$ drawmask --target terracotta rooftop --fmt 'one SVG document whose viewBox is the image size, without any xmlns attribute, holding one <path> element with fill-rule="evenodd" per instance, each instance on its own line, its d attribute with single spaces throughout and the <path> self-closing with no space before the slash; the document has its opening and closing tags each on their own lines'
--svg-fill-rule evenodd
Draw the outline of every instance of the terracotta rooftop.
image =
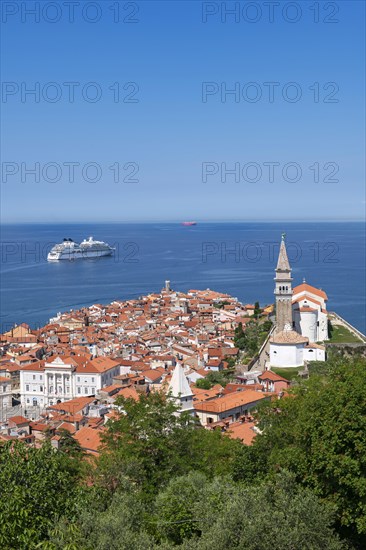
<svg viewBox="0 0 366 550">
<path fill-rule="evenodd" d="M 283 330 L 274 335 L 270 338 L 270 342 L 277 344 L 293 344 L 308 343 L 308 338 L 302 336 L 293 330 Z"/>
<path fill-rule="evenodd" d="M 268 397 L 268 393 L 253 391 L 255 390 L 246 390 L 248 391 L 232 392 L 222 397 L 207 401 L 194 403 L 194 409 L 205 412 L 221 413 L 244 405 L 248 405 L 255 402 L 260 401 Z"/>
<path fill-rule="evenodd" d="M 282 377 L 274 372 L 270 370 L 267 370 L 258 376 L 258 379 L 263 380 L 269 380 L 274 382 L 279 381 L 284 381 L 287 383 L 289 383 L 289 379 L 288 381 L 287 379 Z"/>
<path fill-rule="evenodd" d="M 297 294 L 303 292 L 308 292 L 316 295 L 319 296 L 325 300 L 328 300 L 327 294 L 321 289 L 319 289 L 310 285 L 306 283 L 303 283 L 293 288 L 293 294 Z"/>
<path fill-rule="evenodd" d="M 7 420 L 17 425 L 26 424 L 30 424 L 30 421 L 26 418 L 22 416 L 17 416 L 11 417 Z"/>
<path fill-rule="evenodd" d="M 252 422 L 237 422 L 230 424 L 225 434 L 234 439 L 239 439 L 246 445 L 251 445 L 253 441 L 256 436 L 254 429 L 255 424 Z"/>
<path fill-rule="evenodd" d="M 97 453 L 99 448 L 101 444 L 101 430 L 89 427 L 84 427 L 77 431 L 73 436 L 76 441 L 78 441 L 82 449 L 95 453 Z"/>
<path fill-rule="evenodd" d="M 76 414 L 83 410 L 85 406 L 95 401 L 95 397 L 80 397 L 54 405 L 49 406 L 48 409 L 58 411 L 63 411 L 70 414 Z"/>
</svg>

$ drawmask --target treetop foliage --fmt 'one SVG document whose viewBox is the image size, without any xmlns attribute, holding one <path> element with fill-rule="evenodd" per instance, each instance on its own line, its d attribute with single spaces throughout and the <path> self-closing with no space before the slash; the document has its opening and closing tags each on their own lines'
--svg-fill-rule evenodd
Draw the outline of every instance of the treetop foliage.
<svg viewBox="0 0 366 550">
<path fill-rule="evenodd" d="M 46 441 L 39 449 L 12 441 L 0 443 L 0 547 L 8 549 L 85 550 L 153 550 L 179 547 L 183 550 L 233 549 L 258 550 L 322 550 L 364 549 L 366 544 L 366 361 L 362 356 L 355 359 L 331 358 L 322 374 L 319 366 L 309 380 L 300 382 L 287 397 L 267 403 L 258 409 L 258 420 L 261 434 L 256 437 L 252 446 L 247 447 L 218 430 L 205 430 L 188 414 L 179 415 L 174 400 L 159 392 L 141 396 L 140 400 L 120 399 L 119 406 L 121 413 L 113 420 L 107 421 L 101 454 L 94 468 L 66 433 L 58 452 Z"/>
</svg>

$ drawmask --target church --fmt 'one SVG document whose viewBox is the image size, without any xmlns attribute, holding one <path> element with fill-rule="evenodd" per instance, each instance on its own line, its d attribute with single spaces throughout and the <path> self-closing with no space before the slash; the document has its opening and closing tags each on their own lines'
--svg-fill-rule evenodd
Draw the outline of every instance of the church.
<svg viewBox="0 0 366 550">
<path fill-rule="evenodd" d="M 304 366 L 306 361 L 325 361 L 325 347 L 318 343 L 328 339 L 328 320 L 326 307 L 327 297 L 325 292 L 310 285 L 305 282 L 293 288 L 292 284 L 291 269 L 287 254 L 284 233 L 282 237 L 277 265 L 275 272 L 275 310 L 276 316 L 274 333 L 270 339 L 270 367 L 295 367 Z"/>
</svg>

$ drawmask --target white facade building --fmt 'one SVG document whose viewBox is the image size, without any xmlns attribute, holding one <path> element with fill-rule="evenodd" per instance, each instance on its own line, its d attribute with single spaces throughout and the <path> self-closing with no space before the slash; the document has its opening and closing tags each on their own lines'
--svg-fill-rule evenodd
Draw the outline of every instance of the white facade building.
<svg viewBox="0 0 366 550">
<path fill-rule="evenodd" d="M 168 389 L 170 391 L 172 396 L 179 407 L 178 413 L 184 412 L 184 411 L 193 413 L 194 409 L 193 404 L 193 393 L 189 385 L 187 378 L 184 373 L 183 369 L 179 363 L 177 363 L 174 370 Z"/>
<path fill-rule="evenodd" d="M 11 408 L 12 404 L 11 377 L 6 377 L 0 376 L 0 420 L 2 421 L 6 416 L 7 410 Z"/>
<path fill-rule="evenodd" d="M 304 365 L 306 361 L 325 361 L 325 347 L 315 343 L 328 339 L 328 320 L 326 308 L 327 296 L 325 292 L 309 285 L 304 282 L 292 290 L 291 268 L 287 256 L 284 234 L 281 243 L 275 279 L 276 313 L 276 329 L 270 340 L 270 351 L 269 366 L 274 367 L 299 367 Z"/>
<path fill-rule="evenodd" d="M 316 342 L 323 341 L 328 339 L 328 319 L 326 307 L 327 296 L 325 292 L 308 284 L 304 281 L 302 284 L 294 288 L 292 302 L 292 307 L 295 330 L 308 337 L 311 342 Z"/>
<path fill-rule="evenodd" d="M 270 343 L 270 365 L 274 367 L 296 367 L 303 366 L 305 361 L 313 360 L 314 361 L 325 361 L 325 351 L 324 347 L 316 344 L 310 343 L 307 337 L 305 337 L 292 330 L 290 326 L 286 326 L 284 331 L 279 332 L 272 337 Z"/>
<path fill-rule="evenodd" d="M 120 367 L 119 362 L 106 357 L 99 357 L 90 361 L 85 357 L 79 356 L 62 357 L 58 356 L 45 363 L 41 362 L 29 365 L 20 370 L 20 386 L 21 402 L 23 406 L 38 406 L 42 408 L 80 396 L 88 396 L 95 395 L 102 387 L 112 384 L 113 377 L 120 374 Z"/>
</svg>

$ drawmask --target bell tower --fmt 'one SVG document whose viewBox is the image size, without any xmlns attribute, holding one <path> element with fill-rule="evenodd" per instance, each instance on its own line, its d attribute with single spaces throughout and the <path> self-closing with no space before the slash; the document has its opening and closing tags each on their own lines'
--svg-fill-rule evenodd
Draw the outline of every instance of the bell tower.
<svg viewBox="0 0 366 550">
<path fill-rule="evenodd" d="M 275 288 L 274 292 L 276 300 L 276 332 L 282 331 L 286 328 L 288 329 L 293 327 L 292 310 L 292 283 L 291 270 L 286 250 L 285 239 L 286 236 L 284 232 L 281 238 L 281 242 L 278 260 L 276 270 L 275 268 L 276 275 L 274 279 L 275 283 Z"/>
</svg>

